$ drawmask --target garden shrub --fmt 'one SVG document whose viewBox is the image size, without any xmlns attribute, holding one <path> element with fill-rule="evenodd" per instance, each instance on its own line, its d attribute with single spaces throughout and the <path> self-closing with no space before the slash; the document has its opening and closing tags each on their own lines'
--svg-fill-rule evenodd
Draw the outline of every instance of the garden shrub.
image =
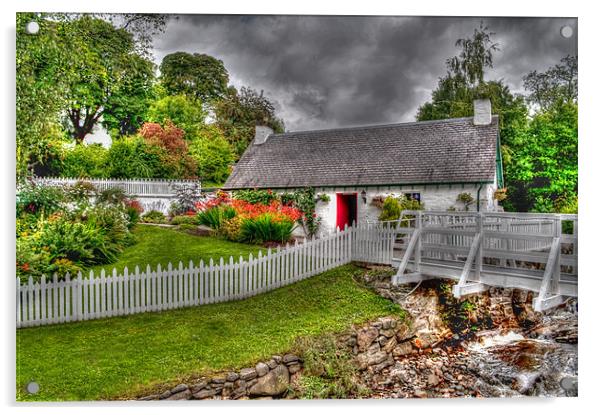
<svg viewBox="0 0 602 415">
<path fill-rule="evenodd" d="M 140 215 L 143 213 L 144 209 L 139 201 L 134 199 L 127 199 L 124 203 L 126 213 L 128 217 L 128 221 L 129 223 L 127 227 L 131 229 L 134 225 L 138 223 L 140 219 Z"/>
<path fill-rule="evenodd" d="M 241 231 L 242 224 L 243 218 L 236 216 L 232 218 L 224 221 L 223 222 L 220 228 L 220 233 L 227 239 L 231 241 L 238 242 L 242 242 Z"/>
<path fill-rule="evenodd" d="M 65 200 L 74 204 L 78 209 L 82 209 L 90 205 L 90 198 L 97 196 L 97 189 L 92 183 L 84 181 L 79 181 L 70 186 L 65 186 L 64 190 Z"/>
<path fill-rule="evenodd" d="M 225 182 L 230 173 L 230 167 L 234 161 L 234 155 L 230 145 L 217 126 L 205 126 L 193 140 L 190 144 L 189 149 L 190 154 L 195 160 L 198 165 L 198 175 L 203 181 L 205 186 L 210 185 L 219 185 Z"/>
<path fill-rule="evenodd" d="M 266 213 L 254 218 L 246 218 L 242 219 L 240 230 L 240 239 L 245 242 L 260 244 L 266 242 L 278 242 L 283 243 L 290 240 L 295 226 L 293 221 L 275 218 L 272 214 Z"/>
<path fill-rule="evenodd" d="M 63 189 L 55 186 L 38 185 L 28 182 L 17 188 L 16 205 L 17 217 L 24 213 L 37 215 L 40 214 L 50 214 L 57 211 L 61 208 L 65 195 Z"/>
<path fill-rule="evenodd" d="M 175 216 L 183 214 L 195 214 L 197 204 L 200 197 L 200 189 L 198 183 L 190 183 L 183 185 L 175 185 L 173 189 L 176 199 L 171 205 L 169 211 L 170 216 Z"/>
<path fill-rule="evenodd" d="M 168 222 L 165 216 L 162 212 L 155 210 L 150 210 L 142 215 L 141 218 L 141 222 L 146 223 L 164 224 Z"/>
<path fill-rule="evenodd" d="M 106 168 L 107 159 L 109 151 L 99 144 L 92 144 L 88 145 L 77 145 L 70 149 L 65 150 L 60 173 L 61 177 L 88 178 L 101 178 L 106 177 L 107 173 Z"/>
<path fill-rule="evenodd" d="M 199 223 L 199 219 L 195 214 L 194 216 L 188 215 L 177 215 L 179 216 L 175 216 L 170 220 L 170 224 L 175 225 L 190 224 L 195 226 Z"/>
<path fill-rule="evenodd" d="M 156 101 L 149 107 L 148 116 L 148 121 L 164 125 L 171 122 L 184 131 L 184 138 L 190 140 L 197 136 L 204 123 L 206 114 L 201 103 L 194 100 L 182 94 L 178 95 L 169 95 L 161 98 Z"/>
<path fill-rule="evenodd" d="M 143 138 L 138 136 L 125 137 L 114 140 L 107 154 L 107 172 L 109 177 L 118 178 L 145 178 L 162 177 L 161 175 L 164 171 L 163 162 L 167 157 L 165 149 L 155 146 L 147 146 Z"/>
<path fill-rule="evenodd" d="M 233 195 L 234 199 L 241 200 L 245 201 L 252 204 L 256 204 L 259 203 L 265 205 L 269 205 L 271 202 L 279 200 L 279 196 L 275 193 L 268 189 L 269 190 L 239 190 L 234 192 Z"/>
<path fill-rule="evenodd" d="M 398 199 L 391 195 L 390 195 L 385 198 L 381 214 L 379 216 L 379 221 L 388 221 L 395 220 L 399 219 L 401 212 L 401 205 Z"/>
<path fill-rule="evenodd" d="M 224 221 L 231 219 L 236 215 L 236 211 L 232 207 L 228 206 L 216 206 L 197 213 L 198 220 L 200 224 L 207 226 L 215 230 L 220 230 L 221 227 Z"/>
<path fill-rule="evenodd" d="M 126 201 L 127 197 L 126 191 L 121 188 L 117 187 L 111 187 L 100 192 L 97 197 L 96 202 L 97 204 L 102 203 L 113 205 L 120 205 Z"/>
</svg>

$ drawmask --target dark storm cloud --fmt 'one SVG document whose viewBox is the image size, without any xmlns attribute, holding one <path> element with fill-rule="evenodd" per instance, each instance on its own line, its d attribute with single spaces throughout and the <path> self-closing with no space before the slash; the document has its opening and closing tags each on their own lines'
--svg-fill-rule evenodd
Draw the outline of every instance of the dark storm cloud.
<svg viewBox="0 0 602 415">
<path fill-rule="evenodd" d="M 413 120 L 419 105 L 429 98 L 438 78 L 445 74 L 445 59 L 457 53 L 454 43 L 457 38 L 469 36 L 482 20 L 494 32 L 501 49 L 495 56 L 495 70 L 490 72 L 489 78 L 503 78 L 514 91 L 520 91 L 523 76 L 532 69 L 543 70 L 556 63 L 566 54 L 576 54 L 577 23 L 575 19 L 537 18 L 484 18 L 293 16 L 240 16 L 184 15 L 171 20 L 164 35 L 155 41 L 155 57 L 158 63 L 166 54 L 181 50 L 209 54 L 223 60 L 236 87 L 247 85 L 262 91 L 276 103 L 279 115 L 283 117 L 289 130 L 294 130 L 408 121 Z M 568 23 L 576 30 L 572 39 L 560 37 L 560 27 Z"/>
</svg>

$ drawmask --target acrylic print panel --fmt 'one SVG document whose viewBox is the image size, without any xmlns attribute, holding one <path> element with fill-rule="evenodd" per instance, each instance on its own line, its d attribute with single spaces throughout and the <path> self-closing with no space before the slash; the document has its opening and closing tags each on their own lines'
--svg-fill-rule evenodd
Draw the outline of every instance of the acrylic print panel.
<svg viewBox="0 0 602 415">
<path fill-rule="evenodd" d="M 16 18 L 16 316 L 16 401 L 183 401 L 269 399 L 373 399 L 567 397 L 577 396 L 578 225 L 577 194 L 578 23 L 576 18 L 239 15 L 157 15 L 141 14 L 17 13 Z"/>
</svg>

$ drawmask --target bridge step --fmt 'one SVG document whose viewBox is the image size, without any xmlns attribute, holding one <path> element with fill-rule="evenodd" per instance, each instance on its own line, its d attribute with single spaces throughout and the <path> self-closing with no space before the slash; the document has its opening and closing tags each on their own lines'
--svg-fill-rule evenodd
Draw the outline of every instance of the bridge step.
<svg viewBox="0 0 602 415">
<path fill-rule="evenodd" d="M 392 277 L 392 281 L 393 285 L 398 285 L 402 284 L 415 283 L 423 280 L 426 279 L 424 275 L 418 272 L 412 272 L 414 273 L 410 273 L 401 275 L 395 275 Z"/>
<path fill-rule="evenodd" d="M 464 296 L 478 293 L 486 291 L 489 289 L 489 286 L 485 284 L 477 282 L 473 282 L 475 283 L 457 284 L 452 287 L 452 291 L 455 298 L 460 298 Z"/>
</svg>

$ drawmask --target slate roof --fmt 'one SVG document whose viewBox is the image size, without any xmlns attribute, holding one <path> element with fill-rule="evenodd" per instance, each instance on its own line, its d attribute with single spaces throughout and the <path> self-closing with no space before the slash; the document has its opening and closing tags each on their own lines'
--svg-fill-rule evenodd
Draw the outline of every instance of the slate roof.
<svg viewBox="0 0 602 415">
<path fill-rule="evenodd" d="M 265 143 L 259 145 L 251 144 L 234 168 L 224 187 L 226 189 L 255 188 L 276 188 L 389 185 L 441 183 L 472 183 L 493 181 L 496 169 L 496 149 L 498 129 L 498 117 L 494 116 L 490 125 L 473 126 L 472 117 L 420 122 L 348 128 L 294 132 L 270 135 Z"/>
</svg>

